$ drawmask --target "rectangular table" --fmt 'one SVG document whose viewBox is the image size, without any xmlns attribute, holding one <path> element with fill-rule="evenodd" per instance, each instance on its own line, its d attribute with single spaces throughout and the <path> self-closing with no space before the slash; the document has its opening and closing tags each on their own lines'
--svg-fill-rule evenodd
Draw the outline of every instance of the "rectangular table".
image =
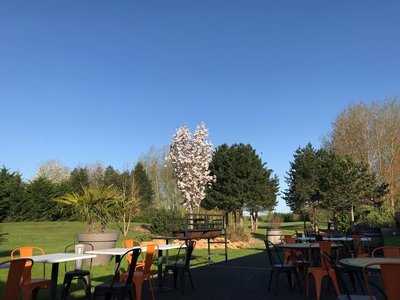
<svg viewBox="0 0 400 300">
<path fill-rule="evenodd" d="M 122 255 L 126 253 L 128 250 L 141 248 L 142 252 L 146 252 L 146 246 L 134 246 L 136 247 L 128 248 L 115 248 L 101 249 L 88 251 L 84 252 L 88 254 L 103 255 L 108 255 L 115 256 L 115 261 L 116 265 L 120 262 Z M 167 251 L 167 254 L 169 250 L 178 249 L 181 247 L 186 247 L 186 245 L 180 246 L 182 245 L 176 244 L 164 244 L 162 245 L 157 245 L 158 257 L 157 270 L 157 274 L 159 286 L 162 286 L 162 278 L 163 276 L 162 271 L 163 263 L 162 259 L 163 255 L 163 251 Z"/>
<path fill-rule="evenodd" d="M 323 240 L 332 241 L 343 241 L 343 242 L 347 241 L 351 241 L 354 239 L 351 237 L 323 237 Z M 296 239 L 300 241 L 314 241 L 317 239 L 314 237 L 297 237 Z M 369 237 L 361 237 L 360 240 L 364 242 L 371 241 L 371 238 Z"/>
<path fill-rule="evenodd" d="M 27 257 L 32 259 L 36 263 L 44 263 L 52 265 L 51 278 L 51 285 L 49 291 L 50 295 L 50 299 L 53 300 L 57 299 L 57 292 L 58 272 L 60 263 L 74 261 L 94 258 L 97 256 L 93 254 L 86 254 L 64 253 L 55 253 L 53 254 L 39 255 L 35 256 Z"/>
</svg>

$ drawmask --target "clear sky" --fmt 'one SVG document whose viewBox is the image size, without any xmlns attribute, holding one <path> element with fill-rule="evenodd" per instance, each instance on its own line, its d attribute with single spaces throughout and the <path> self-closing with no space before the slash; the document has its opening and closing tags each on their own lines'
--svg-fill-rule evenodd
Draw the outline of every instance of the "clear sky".
<svg viewBox="0 0 400 300">
<path fill-rule="evenodd" d="M 317 146 L 329 131 L 334 117 L 350 103 L 377 100 L 400 94 L 400 1 L 305 1 L 230 0 L 88 1 L 30 1 L 2 0 L 0 8 L 0 163 L 31 178 L 40 163 L 54 158 L 71 167 L 80 164 L 100 162 L 121 168 L 134 161 L 152 146 L 167 145 L 177 126 L 184 124 L 194 127 L 200 120 L 207 123 L 214 144 L 242 142 L 251 143 L 278 175 L 284 188 L 284 176 L 295 148 L 310 141 Z M 286 210 L 281 200 L 277 210 Z"/>
</svg>

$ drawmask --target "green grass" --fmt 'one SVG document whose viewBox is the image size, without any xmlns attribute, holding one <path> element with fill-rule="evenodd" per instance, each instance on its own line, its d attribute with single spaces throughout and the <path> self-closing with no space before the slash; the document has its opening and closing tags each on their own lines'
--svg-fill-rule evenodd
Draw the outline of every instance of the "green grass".
<svg viewBox="0 0 400 300">
<path fill-rule="evenodd" d="M 85 231 L 85 225 L 79 222 L 21 222 L 19 223 L 2 223 L 0 229 L 1 233 L 8 233 L 4 241 L 0 242 L 0 261 L 6 261 L 10 259 L 10 254 L 11 250 L 20 246 L 29 245 L 41 247 L 48 253 L 63 252 L 66 245 L 72 243 L 78 233 Z M 114 262 L 112 261 L 105 266 L 96 266 L 92 268 L 92 272 L 93 284 L 95 285 L 106 280 L 110 280 L 113 273 Z M 195 268 L 207 264 L 207 249 L 195 249 L 194 254 L 195 258 L 192 263 Z M 237 250 L 229 249 L 229 259 L 232 259 L 256 253 L 261 249 L 243 249 Z M 213 262 L 224 261 L 224 250 L 217 250 L 212 250 L 212 258 Z M 33 269 L 33 277 L 42 277 L 43 271 L 42 265 L 36 264 Z M 144 240 L 149 237 L 141 233 L 131 233 L 128 237 L 140 240 Z M 0 290 L 5 281 L 7 274 L 7 270 L 0 270 Z M 60 263 L 59 278 L 59 285 L 64 277 L 64 265 Z M 51 270 L 51 266 L 47 264 L 46 269 L 47 278 L 49 278 Z M 45 290 L 40 299 L 46 299 Z M 121 241 L 118 241 L 118 245 L 121 245 Z M 175 254 L 171 250 L 170 255 Z M 74 265 L 70 263 L 69 266 Z"/>
</svg>

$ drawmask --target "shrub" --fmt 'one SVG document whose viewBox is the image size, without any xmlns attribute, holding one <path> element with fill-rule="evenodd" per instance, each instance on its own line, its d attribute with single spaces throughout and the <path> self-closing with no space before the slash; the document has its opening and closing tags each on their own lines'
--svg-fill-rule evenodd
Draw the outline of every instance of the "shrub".
<svg viewBox="0 0 400 300">
<path fill-rule="evenodd" d="M 366 225 L 370 227 L 377 228 L 391 227 L 395 225 L 394 213 L 392 209 L 386 207 L 382 207 L 378 208 L 367 206 L 363 206 L 359 211 L 359 218 L 357 221 L 357 225 Z"/>
<path fill-rule="evenodd" d="M 160 209 L 155 209 L 157 210 L 152 210 L 152 212 L 148 214 L 144 217 L 150 225 L 150 230 L 152 234 L 158 234 L 162 235 L 171 234 L 172 231 L 180 229 L 184 223 L 183 216 L 181 212 L 176 210 Z"/>
<path fill-rule="evenodd" d="M 249 241 L 251 236 L 250 232 L 245 229 L 244 227 L 240 226 L 236 226 L 236 228 L 230 225 L 228 228 L 227 233 L 227 239 L 231 241 L 232 242 L 240 241 L 245 242 Z"/>
</svg>

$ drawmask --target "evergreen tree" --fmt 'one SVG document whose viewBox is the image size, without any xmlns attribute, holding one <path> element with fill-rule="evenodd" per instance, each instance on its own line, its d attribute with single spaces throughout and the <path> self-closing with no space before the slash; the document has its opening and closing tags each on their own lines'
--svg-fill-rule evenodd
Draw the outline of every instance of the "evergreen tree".
<svg viewBox="0 0 400 300">
<path fill-rule="evenodd" d="M 207 190 L 207 194 L 202 206 L 207 209 L 217 208 L 232 213 L 235 219 L 235 224 L 239 221 L 238 217 L 241 218 L 243 210 L 247 207 L 257 220 L 258 212 L 265 209 L 272 209 L 276 204 L 276 197 L 278 190 L 278 182 L 277 177 L 272 177 L 272 170 L 268 169 L 254 150 L 251 145 L 237 144 L 230 146 L 224 144 L 216 148 L 210 167 L 211 175 L 216 176 L 216 181 Z"/>
<path fill-rule="evenodd" d="M 138 191 L 138 194 L 141 211 L 142 210 L 144 211 L 149 208 L 153 205 L 153 200 L 154 194 L 151 182 L 146 172 L 142 163 L 138 162 L 135 167 L 133 173 L 134 183 Z"/>
<path fill-rule="evenodd" d="M 55 198 L 65 194 L 69 191 L 68 185 L 55 183 L 52 182 L 46 178 L 42 177 L 37 177 L 26 186 L 26 197 L 22 207 L 21 208 L 21 214 L 25 220 L 48 220 L 53 221 L 58 220 L 64 217 L 62 207 L 54 201 Z"/>
<path fill-rule="evenodd" d="M 121 187 L 121 177 L 118 171 L 113 168 L 112 166 L 108 166 L 105 170 L 103 176 L 103 184 L 106 186 L 113 186 L 120 189 Z"/>
<path fill-rule="evenodd" d="M 321 199 L 321 194 L 319 182 L 319 173 L 320 163 L 317 152 L 310 143 L 303 148 L 298 148 L 295 153 L 293 162 L 290 163 L 290 168 L 285 179 L 288 187 L 284 194 L 284 199 L 293 212 L 303 214 L 311 213 L 313 223 L 315 226 L 316 220 L 317 207 L 319 206 Z"/>
<path fill-rule="evenodd" d="M 7 219 L 11 220 L 18 219 L 19 215 L 19 208 L 24 198 L 24 185 L 21 178 L 20 174 L 16 172 L 10 172 L 7 168 L 3 167 L 0 170 L 0 221 Z"/>
<path fill-rule="evenodd" d="M 340 226 L 343 229 L 350 224 L 350 220 L 354 218 L 354 208 L 366 203 L 374 205 L 380 205 L 382 198 L 387 192 L 387 184 L 379 182 L 374 174 L 370 172 L 366 166 L 353 160 L 349 157 L 338 155 L 325 149 L 315 150 L 310 143 L 306 147 L 297 149 L 286 180 L 288 187 L 284 194 L 285 200 L 294 212 L 311 213 L 312 217 L 313 225 L 316 225 L 316 219 L 317 209 L 323 208 L 328 210 L 335 224 Z"/>
<path fill-rule="evenodd" d="M 77 167 L 79 168 L 74 168 L 70 175 L 68 183 L 71 189 L 71 192 L 80 193 L 84 187 L 88 187 L 89 185 L 89 177 L 88 170 L 85 168 Z"/>
</svg>

